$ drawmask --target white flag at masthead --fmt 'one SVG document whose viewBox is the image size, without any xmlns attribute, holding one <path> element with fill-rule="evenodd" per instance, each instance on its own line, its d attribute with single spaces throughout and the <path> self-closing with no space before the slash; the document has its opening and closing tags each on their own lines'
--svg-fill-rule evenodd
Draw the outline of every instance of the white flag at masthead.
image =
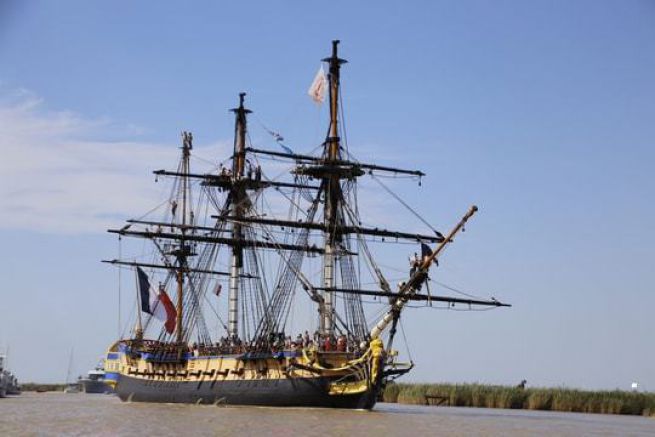
<svg viewBox="0 0 655 437">
<path fill-rule="evenodd" d="M 315 103 L 320 104 L 324 101 L 327 82 L 325 74 L 321 65 L 309 89 L 308 90 L 308 94 L 312 99 Z"/>
</svg>

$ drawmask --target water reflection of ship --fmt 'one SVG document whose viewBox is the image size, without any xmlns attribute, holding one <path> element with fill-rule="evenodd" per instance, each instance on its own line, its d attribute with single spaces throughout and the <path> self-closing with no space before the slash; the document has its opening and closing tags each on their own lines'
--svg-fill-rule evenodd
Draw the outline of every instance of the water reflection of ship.
<svg viewBox="0 0 655 437">
<path fill-rule="evenodd" d="M 141 248 L 137 255 L 105 262 L 136 269 L 137 295 L 136 327 L 132 338 L 119 340 L 108 349 L 105 365 L 106 377 L 122 400 L 160 402 L 215 403 L 284 406 L 315 406 L 371 409 L 386 383 L 410 371 L 414 363 L 399 363 L 393 344 L 402 313 L 410 304 L 480 306 L 507 306 L 494 299 L 442 296 L 430 292 L 428 271 L 478 208 L 472 207 L 445 237 L 421 218 L 430 228 L 429 233 L 403 232 L 365 225 L 376 217 L 359 209 L 357 181 L 369 177 L 381 186 L 376 189 L 392 194 L 409 212 L 419 215 L 379 179 L 387 175 L 421 179 L 423 172 L 360 162 L 353 156 L 346 142 L 340 88 L 340 68 L 345 61 L 337 56 L 338 41 L 333 41 L 332 56 L 324 60 L 329 68 L 326 80 L 320 71 L 312 87 L 313 98 L 322 101 L 324 91 L 329 94 L 329 127 L 325 141 L 309 154 L 298 154 L 282 143 L 280 134 L 274 136 L 284 151 L 268 150 L 248 145 L 247 114 L 242 93 L 235 114 L 234 154 L 207 174 L 190 171 L 193 143 L 192 134 L 183 132 L 182 157 L 175 171 L 157 170 L 156 176 L 173 178 L 170 198 L 145 215 L 112 232 L 122 237 L 144 238 L 151 245 L 147 253 Z M 411 270 L 396 287 L 374 255 L 379 244 L 402 243 L 420 244 L 422 256 L 413 261 Z M 210 299 L 221 292 L 223 278 L 227 276 L 226 324 Z M 273 160 L 271 172 L 279 173 L 280 162 L 287 162 L 290 177 L 273 176 L 260 166 Z M 292 326 L 294 318 L 308 312 L 312 308 L 307 324 Z M 225 332 L 210 332 L 209 320 L 217 320 Z M 375 313 L 366 310 L 364 303 L 378 306 Z M 219 267 L 228 264 L 227 272 Z"/>
</svg>

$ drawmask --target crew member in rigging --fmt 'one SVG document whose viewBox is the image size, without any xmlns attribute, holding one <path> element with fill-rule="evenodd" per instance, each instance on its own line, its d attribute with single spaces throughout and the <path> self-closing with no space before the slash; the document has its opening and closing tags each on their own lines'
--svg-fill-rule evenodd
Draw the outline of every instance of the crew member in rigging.
<svg viewBox="0 0 655 437">
<path fill-rule="evenodd" d="M 420 264 L 420 260 L 416 251 L 410 258 L 409 260 L 410 266 L 410 277 L 413 276 Z"/>
</svg>

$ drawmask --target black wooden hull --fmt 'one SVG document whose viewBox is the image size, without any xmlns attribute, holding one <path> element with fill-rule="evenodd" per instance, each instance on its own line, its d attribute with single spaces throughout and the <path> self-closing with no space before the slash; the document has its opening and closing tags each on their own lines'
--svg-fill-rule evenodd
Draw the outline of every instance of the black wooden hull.
<svg viewBox="0 0 655 437">
<path fill-rule="evenodd" d="M 371 389 L 363 393 L 355 394 L 329 395 L 328 388 L 329 378 L 304 378 L 208 381 L 197 382 L 189 381 L 157 381 L 120 375 L 115 390 L 122 401 L 180 403 L 191 403 L 288 407 L 317 407 L 359 409 L 371 409 L 375 404 L 378 390 Z"/>
</svg>

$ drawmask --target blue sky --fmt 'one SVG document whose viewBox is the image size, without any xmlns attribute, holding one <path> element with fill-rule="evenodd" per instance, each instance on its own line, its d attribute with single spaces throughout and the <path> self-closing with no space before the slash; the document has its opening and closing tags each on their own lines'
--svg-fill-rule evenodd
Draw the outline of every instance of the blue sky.
<svg viewBox="0 0 655 437">
<path fill-rule="evenodd" d="M 446 231 L 473 202 L 481 211 L 443 259 L 434 279 L 485 295 L 491 294 L 515 304 L 512 309 L 471 313 L 416 309 L 405 317 L 405 328 L 417 367 L 410 379 L 424 381 L 516 383 L 525 377 L 531 385 L 564 385 L 594 388 L 627 388 L 633 380 L 655 391 L 654 319 L 655 193 L 652 171 L 655 160 L 655 2 L 636 1 L 505 1 L 333 3 L 334 11 L 302 2 L 230 4 L 199 2 L 184 6 L 154 2 L 1 2 L 0 11 L 0 233 L 4 250 L 1 275 L 0 347 L 9 345 L 11 365 L 22 380 L 55 381 L 64 379 L 69 349 L 74 348 L 78 373 L 92 366 L 116 335 L 116 272 L 98 261 L 116 255 L 116 241 L 103 230 L 160 202 L 161 188 L 152 184 L 151 170 L 173 166 L 180 130 L 192 130 L 202 157 L 213 159 L 230 142 L 233 121 L 227 110 L 235 105 L 238 91 L 248 91 L 253 144 L 276 147 L 261 125 L 280 131 L 296 150 L 312 150 L 325 133 L 325 109 L 316 109 L 305 93 L 333 38 L 342 39 L 341 54 L 350 61 L 343 69 L 343 92 L 350 150 L 361 159 L 421 168 L 428 174 L 422 187 L 400 181 L 393 187 L 437 227 Z M 405 255 L 387 261 L 405 267 Z M 383 223 L 395 214 L 378 216 Z"/>
</svg>

